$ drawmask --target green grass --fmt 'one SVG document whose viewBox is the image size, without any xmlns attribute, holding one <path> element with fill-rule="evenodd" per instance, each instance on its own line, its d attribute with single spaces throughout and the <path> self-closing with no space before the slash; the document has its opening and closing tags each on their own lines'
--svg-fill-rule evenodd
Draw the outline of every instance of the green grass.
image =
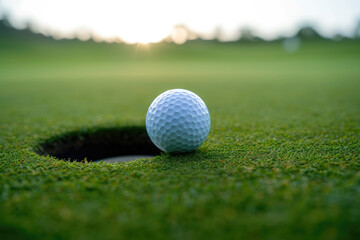
<svg viewBox="0 0 360 240">
<path fill-rule="evenodd" d="M 11 41 L 1 40 L 0 48 L 0 238 L 5 239 L 111 239 L 147 238 L 153 239 L 357 239 L 360 233 L 360 159 L 359 155 L 360 133 L 360 41 L 331 41 L 303 42 L 301 50 L 293 54 L 284 53 L 280 43 L 240 44 L 193 43 L 180 46 L 160 44 L 147 47 L 73 42 L 51 42 Z M 143 126 L 147 109 L 153 99 L 162 92 L 172 88 L 184 88 L 196 92 L 206 102 L 212 117 L 211 131 L 205 144 L 194 153 L 176 156 L 164 154 L 153 159 L 119 164 L 104 164 L 68 162 L 37 155 L 35 151 L 39 143 L 63 134 L 76 131 L 83 132 L 126 126 Z"/>
</svg>

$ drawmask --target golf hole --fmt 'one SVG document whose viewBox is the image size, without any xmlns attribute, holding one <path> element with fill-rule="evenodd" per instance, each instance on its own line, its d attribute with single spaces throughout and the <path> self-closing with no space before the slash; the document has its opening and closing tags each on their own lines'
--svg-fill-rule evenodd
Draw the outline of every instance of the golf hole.
<svg viewBox="0 0 360 240">
<path fill-rule="evenodd" d="M 82 162 L 85 160 L 93 162 L 102 162 L 102 161 L 111 163 L 128 161 L 132 161 L 141 158 L 151 158 L 161 153 L 159 149 L 153 144 L 147 134 L 145 127 L 139 126 L 132 126 L 130 127 L 104 128 L 100 128 L 66 133 L 62 135 L 53 137 L 42 142 L 37 148 L 37 153 L 43 156 L 49 155 L 66 161 L 75 161 Z"/>
</svg>

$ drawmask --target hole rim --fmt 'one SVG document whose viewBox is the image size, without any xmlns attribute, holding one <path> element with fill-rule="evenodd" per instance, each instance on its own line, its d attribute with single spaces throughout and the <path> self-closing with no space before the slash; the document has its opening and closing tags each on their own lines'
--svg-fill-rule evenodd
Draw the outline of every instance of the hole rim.
<svg viewBox="0 0 360 240">
<path fill-rule="evenodd" d="M 39 142 L 34 149 L 37 154 L 41 156 L 50 156 L 62 161 L 79 162 L 95 162 L 103 159 L 120 156 L 133 155 L 141 155 L 158 156 L 162 154 L 162 151 L 153 144 L 147 133 L 145 126 L 117 126 L 115 127 L 97 127 L 66 132 L 62 134 L 52 136 Z"/>
</svg>

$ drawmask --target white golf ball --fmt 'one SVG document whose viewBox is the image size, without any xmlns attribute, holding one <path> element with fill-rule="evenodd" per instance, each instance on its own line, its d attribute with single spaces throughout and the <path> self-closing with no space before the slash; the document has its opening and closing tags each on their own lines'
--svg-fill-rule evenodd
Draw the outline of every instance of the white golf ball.
<svg viewBox="0 0 360 240">
<path fill-rule="evenodd" d="M 208 136 L 210 129 L 210 114 L 205 104 L 201 98 L 194 93 L 190 91 L 182 89 L 172 89 L 161 94 L 151 103 L 146 116 L 146 127 L 148 135 L 154 144 L 162 151 L 172 153 L 177 153 L 188 152 L 196 149 L 201 146 Z"/>
</svg>

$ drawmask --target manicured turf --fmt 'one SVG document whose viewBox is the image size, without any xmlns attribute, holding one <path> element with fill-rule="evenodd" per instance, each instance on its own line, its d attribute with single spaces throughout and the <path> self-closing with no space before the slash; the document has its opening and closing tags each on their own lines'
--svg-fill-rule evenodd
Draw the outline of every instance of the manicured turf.
<svg viewBox="0 0 360 240">
<path fill-rule="evenodd" d="M 161 44 L 149 46 L 131 46 L 73 42 L 36 41 L 17 39 L 13 41 L 0 40 L 0 239 L 26 238 L 45 239 L 128 239 L 133 238 L 164 239 L 356 239 L 360 233 L 360 160 L 359 156 L 360 130 L 360 42 L 347 40 L 339 42 L 322 41 L 304 42 L 298 52 L 291 54 L 284 52 L 280 43 L 239 44 L 193 43 L 180 46 Z M 200 149 L 193 153 L 175 156 L 164 154 L 153 159 L 118 164 L 65 162 L 49 156 L 39 156 L 35 152 L 41 142 L 69 132 L 92 132 L 98 129 L 131 126 L 144 126 L 145 114 L 150 103 L 159 93 L 172 88 L 185 88 L 197 93 L 206 103 L 212 116 L 212 127 L 208 139 Z"/>
</svg>

